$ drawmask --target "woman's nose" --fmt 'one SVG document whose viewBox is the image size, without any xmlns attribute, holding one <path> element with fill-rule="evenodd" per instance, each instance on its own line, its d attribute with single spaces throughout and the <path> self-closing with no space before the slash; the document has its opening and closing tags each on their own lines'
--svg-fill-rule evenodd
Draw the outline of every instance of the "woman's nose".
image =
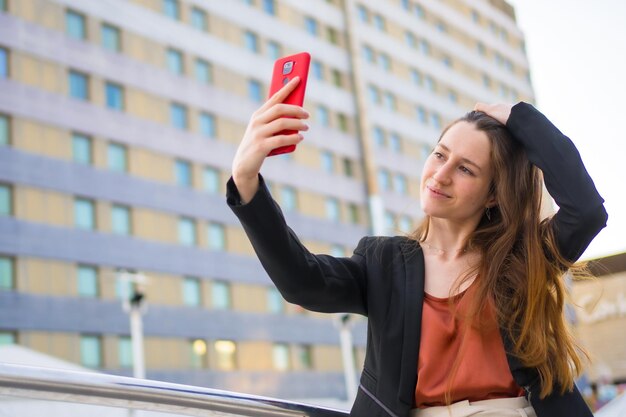
<svg viewBox="0 0 626 417">
<path fill-rule="evenodd" d="M 450 169 L 449 164 L 446 163 L 438 167 L 437 169 L 432 176 L 432 178 L 436 180 L 438 182 L 444 184 L 448 183 L 450 179 Z"/>
</svg>

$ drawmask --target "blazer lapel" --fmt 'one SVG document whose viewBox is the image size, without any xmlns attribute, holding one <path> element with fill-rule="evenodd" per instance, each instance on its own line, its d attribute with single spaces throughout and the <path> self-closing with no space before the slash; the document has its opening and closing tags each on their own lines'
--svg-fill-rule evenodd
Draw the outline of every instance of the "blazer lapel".
<svg viewBox="0 0 626 417">
<path fill-rule="evenodd" d="M 400 250 L 402 254 L 405 268 L 404 319 L 404 334 L 402 350 L 402 364 L 398 395 L 400 401 L 412 407 L 414 403 L 415 388 L 417 381 L 417 369 L 420 340 L 424 287 L 424 277 L 425 271 L 423 253 L 417 242 L 410 240 L 402 242 Z"/>
</svg>

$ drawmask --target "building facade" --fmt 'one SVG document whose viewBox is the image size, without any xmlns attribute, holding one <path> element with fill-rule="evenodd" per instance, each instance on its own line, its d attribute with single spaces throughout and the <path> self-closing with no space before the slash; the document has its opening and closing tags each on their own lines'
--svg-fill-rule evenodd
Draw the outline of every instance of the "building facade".
<svg viewBox="0 0 626 417">
<path fill-rule="evenodd" d="M 511 8 L 504 0 L 227 0 L 0 0 L 0 344 L 16 343 L 110 373 L 129 374 L 132 363 L 128 318 L 121 306 L 121 271 L 136 270 L 147 277 L 146 296 L 149 304 L 144 319 L 147 377 L 288 398 L 345 396 L 338 334 L 331 316 L 319 315 L 284 303 L 261 268 L 239 224 L 226 206 L 224 195 L 232 158 L 251 114 L 265 100 L 274 59 L 306 49 L 312 57 L 305 107 L 312 115 L 309 131 L 295 153 L 268 159 L 262 172 L 293 229 L 312 252 L 348 256 L 360 237 L 369 234 L 408 233 L 420 216 L 419 181 L 422 164 L 445 124 L 472 109 L 475 102 L 534 101 L 523 39 Z M 361 317 L 353 328 L 357 364 L 363 363 L 366 322 Z"/>
</svg>

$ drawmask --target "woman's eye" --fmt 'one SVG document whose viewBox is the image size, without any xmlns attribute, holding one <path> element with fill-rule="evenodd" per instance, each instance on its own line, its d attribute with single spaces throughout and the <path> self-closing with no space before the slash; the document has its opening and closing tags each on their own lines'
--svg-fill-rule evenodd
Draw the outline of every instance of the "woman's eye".
<svg viewBox="0 0 626 417">
<path fill-rule="evenodd" d="M 468 174 L 469 175 L 474 175 L 473 172 L 464 166 L 461 166 L 459 169 L 464 173 Z"/>
<path fill-rule="evenodd" d="M 444 157 L 443 156 L 440 152 L 434 151 L 433 154 L 436 158 L 440 159 Z"/>
</svg>

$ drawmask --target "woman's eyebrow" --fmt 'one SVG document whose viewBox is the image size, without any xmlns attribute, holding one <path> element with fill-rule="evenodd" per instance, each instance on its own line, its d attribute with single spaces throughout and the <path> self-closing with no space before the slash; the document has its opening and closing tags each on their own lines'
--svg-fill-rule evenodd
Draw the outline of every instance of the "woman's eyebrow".
<svg viewBox="0 0 626 417">
<path fill-rule="evenodd" d="M 476 168 L 480 171 L 482 171 L 482 169 L 479 165 L 467 158 L 462 157 L 461 160 L 462 161 L 467 164 L 474 166 Z M 445 145 L 441 143 L 438 143 L 437 145 L 447 152 L 450 152 L 450 149 Z"/>
</svg>

